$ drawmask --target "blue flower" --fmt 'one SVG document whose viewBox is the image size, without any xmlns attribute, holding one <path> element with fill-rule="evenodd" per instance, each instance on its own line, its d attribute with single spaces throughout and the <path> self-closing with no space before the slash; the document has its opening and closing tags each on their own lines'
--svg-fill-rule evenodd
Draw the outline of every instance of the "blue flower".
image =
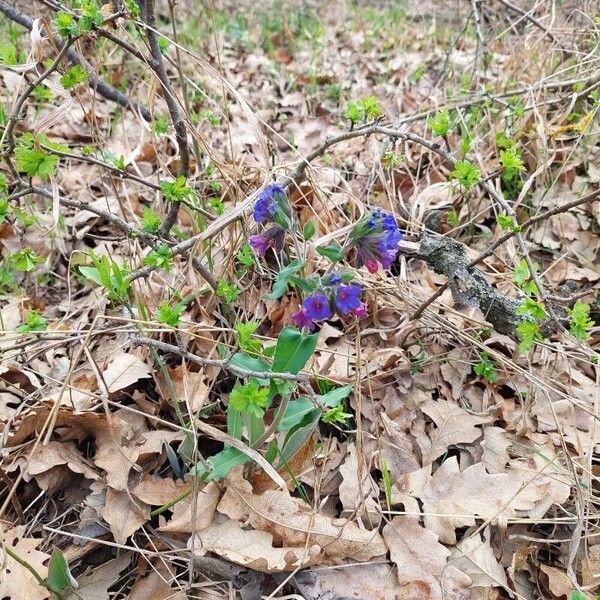
<svg viewBox="0 0 600 600">
<path fill-rule="evenodd" d="M 302 309 L 306 311 L 307 317 L 313 321 L 329 319 L 333 316 L 333 312 L 329 304 L 329 302 L 325 294 L 319 292 L 311 295 L 306 298 L 302 304 Z"/>
<path fill-rule="evenodd" d="M 360 308 L 362 304 L 360 297 L 362 293 L 362 288 L 357 285 L 341 285 L 336 289 L 335 301 L 335 305 L 341 315 L 346 316 L 352 312 Z"/>
<path fill-rule="evenodd" d="M 254 218 L 256 222 L 262 223 L 274 221 L 277 213 L 283 203 L 287 201 L 286 193 L 283 187 L 278 184 L 271 184 L 260 193 L 257 198 L 254 205 Z"/>
<path fill-rule="evenodd" d="M 398 246 L 403 237 L 402 233 L 399 228 L 393 215 L 376 208 L 367 216 L 357 223 L 352 232 L 350 238 L 352 243 L 356 248 L 355 263 L 357 267 L 366 266 L 371 273 L 376 273 L 379 263 L 385 269 L 389 268 L 394 261 L 398 252 Z"/>
</svg>

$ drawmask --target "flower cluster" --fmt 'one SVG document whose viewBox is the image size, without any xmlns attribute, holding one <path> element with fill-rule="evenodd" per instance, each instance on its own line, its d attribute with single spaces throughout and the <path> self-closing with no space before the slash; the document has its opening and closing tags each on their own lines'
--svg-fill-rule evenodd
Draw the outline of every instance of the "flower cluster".
<svg viewBox="0 0 600 600">
<path fill-rule="evenodd" d="M 302 303 L 300 309 L 291 315 L 290 319 L 299 329 L 306 328 L 312 331 L 316 326 L 316 321 L 323 321 L 332 317 L 335 309 L 342 317 L 353 317 L 361 318 L 367 315 L 366 307 L 360 299 L 362 292 L 361 286 L 353 284 L 344 284 L 341 276 L 333 272 L 322 280 L 323 289 L 306 297 Z"/>
<path fill-rule="evenodd" d="M 285 190 L 280 184 L 271 184 L 260 193 L 254 205 L 254 217 L 255 221 L 262 224 L 273 223 L 273 225 L 260 234 L 249 236 L 249 244 L 262 258 L 270 247 L 279 253 L 283 250 L 285 238 L 285 231 L 291 228 L 291 211 Z"/>
<path fill-rule="evenodd" d="M 356 248 L 355 261 L 355 267 L 366 266 L 370 273 L 375 273 L 380 263 L 383 269 L 389 268 L 397 256 L 399 243 L 404 238 L 393 215 L 377 208 L 357 223 L 350 235 L 350 246 Z"/>
</svg>

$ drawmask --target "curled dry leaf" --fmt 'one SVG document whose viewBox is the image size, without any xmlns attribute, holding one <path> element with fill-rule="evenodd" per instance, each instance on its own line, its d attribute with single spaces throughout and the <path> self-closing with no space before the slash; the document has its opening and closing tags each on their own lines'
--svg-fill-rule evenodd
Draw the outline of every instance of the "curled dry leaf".
<svg viewBox="0 0 600 600">
<path fill-rule="evenodd" d="M 463 443 L 472 443 L 481 436 L 482 430 L 476 426 L 493 420 L 490 416 L 481 417 L 470 414 L 453 402 L 438 399 L 425 402 L 421 407 L 422 412 L 431 418 L 436 426 L 429 431 L 430 446 L 422 447 L 424 465 L 432 462 L 447 451 L 449 447 Z M 422 446 L 424 445 L 421 437 Z"/>
<path fill-rule="evenodd" d="M 260 495 L 254 494 L 250 484 L 242 480 L 235 481 L 232 477 L 217 510 L 233 519 L 244 519 L 256 529 L 270 532 L 278 545 L 300 549 L 311 547 L 311 560 L 316 563 L 338 564 L 344 560 L 366 561 L 386 553 L 387 548 L 381 534 L 376 531 L 366 531 L 346 519 L 333 519 L 317 512 L 298 498 L 292 497 L 287 491 L 277 490 L 268 490 Z"/>
<path fill-rule="evenodd" d="M 450 564 L 457 567 L 471 578 L 472 586 L 485 588 L 494 587 L 508 587 L 505 571 L 496 558 L 490 544 L 488 531 L 487 536 L 478 534 L 466 537 L 452 550 Z"/>
<path fill-rule="evenodd" d="M 146 504 L 154 506 L 160 506 L 173 499 L 193 484 L 189 481 L 179 480 L 174 480 L 170 478 L 157 478 L 146 476 L 131 491 L 133 495 Z"/>
<path fill-rule="evenodd" d="M 256 530 L 244 530 L 239 522 L 232 520 L 228 520 L 221 524 L 214 525 L 196 534 L 193 545 L 195 557 L 204 556 L 208 551 L 216 554 L 232 562 L 263 572 L 269 573 L 293 571 L 298 568 L 307 566 L 316 562 L 321 549 L 315 545 L 306 547 L 274 546 L 273 535 L 264 531 Z M 192 547 L 191 538 L 188 547 Z"/>
<path fill-rule="evenodd" d="M 437 533 L 443 543 L 456 544 L 455 528 L 474 525 L 476 516 L 496 522 L 515 515 L 520 511 L 526 512 L 535 508 L 537 502 L 546 497 L 548 491 L 546 477 L 540 475 L 536 477 L 534 471 L 524 486 L 522 479 L 517 477 L 518 469 L 513 473 L 488 474 L 482 463 L 474 464 L 461 472 L 456 457 L 452 457 L 444 462 L 420 490 L 413 490 L 412 494 L 423 502 L 426 527 Z"/>
<path fill-rule="evenodd" d="M 352 515 L 356 513 L 368 524 L 376 524 L 380 521 L 378 507 L 375 499 L 376 491 L 379 491 L 368 471 L 367 466 L 361 456 L 360 463 L 357 456 L 356 445 L 353 443 L 348 445 L 348 454 L 344 463 L 340 466 L 339 471 L 343 480 L 339 488 L 339 497 L 346 515 Z"/>
<path fill-rule="evenodd" d="M 65 600 L 109 600 L 110 596 L 108 590 L 119 579 L 120 573 L 130 565 L 132 558 L 132 553 L 126 552 L 117 558 L 109 561 L 95 569 L 89 571 L 85 573 L 77 578 L 79 587 L 65 598 Z"/>
<path fill-rule="evenodd" d="M 404 598 L 402 590 L 396 579 L 395 569 L 392 565 L 382 564 L 354 564 L 335 569 L 333 568 L 300 571 L 294 578 L 295 585 L 305 598 L 340 600 L 346 598 L 376 600 L 398 600 Z"/>
</svg>

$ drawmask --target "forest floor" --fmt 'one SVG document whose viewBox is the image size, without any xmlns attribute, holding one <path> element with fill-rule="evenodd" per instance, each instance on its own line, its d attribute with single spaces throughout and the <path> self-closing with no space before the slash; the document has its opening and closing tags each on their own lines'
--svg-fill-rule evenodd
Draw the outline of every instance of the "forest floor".
<svg viewBox="0 0 600 600">
<path fill-rule="evenodd" d="M 342 2 L 158 2 L 139 12 L 133 1 L 100 7 L 92 2 L 0 2 L 0 599 L 165 599 L 447 600 L 506 599 L 594 600 L 600 592 L 600 425 L 600 8 L 592 1 L 495 0 Z M 404 235 L 391 268 L 369 272 L 348 249 L 353 225 L 378 207 L 394 216 Z M 311 334 L 291 328 L 304 298 L 321 289 L 334 269 L 362 288 L 363 318 L 327 313 Z M 285 251 L 255 255 L 248 238 L 265 231 L 252 217 L 256 195 L 276 180 L 286 187 L 284 205 L 290 209 Z M 70 41 L 58 60 L 57 28 Z"/>
</svg>

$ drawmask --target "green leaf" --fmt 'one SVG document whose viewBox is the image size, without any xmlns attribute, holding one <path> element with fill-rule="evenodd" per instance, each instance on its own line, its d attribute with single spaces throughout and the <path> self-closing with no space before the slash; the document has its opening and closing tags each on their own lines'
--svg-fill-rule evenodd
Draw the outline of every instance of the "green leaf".
<svg viewBox="0 0 600 600">
<path fill-rule="evenodd" d="M 428 127 L 430 127 L 435 137 L 440 137 L 447 136 L 450 130 L 452 125 L 450 115 L 447 107 L 435 114 L 435 116 L 428 119 L 427 122 Z"/>
<path fill-rule="evenodd" d="M 480 179 L 480 172 L 478 168 L 467 160 L 458 160 L 454 166 L 454 170 L 450 173 L 450 177 L 457 180 L 465 189 L 470 190 Z"/>
<path fill-rule="evenodd" d="M 590 309 L 589 305 L 578 300 L 572 308 L 567 310 L 571 319 L 569 329 L 571 334 L 580 341 L 584 341 L 588 339 L 589 335 L 589 331 L 594 325 L 594 321 L 589 317 Z"/>
<path fill-rule="evenodd" d="M 311 423 L 320 416 L 320 411 L 315 406 L 311 400 L 307 398 L 302 397 L 295 400 L 290 401 L 282 419 L 278 427 L 278 431 L 285 432 L 304 422 L 307 417 Z"/>
<path fill-rule="evenodd" d="M 313 433 L 318 423 L 320 411 L 309 416 L 298 425 L 289 430 L 282 445 L 281 458 L 283 462 L 290 460 L 304 445 L 308 439 Z M 314 420 L 310 420 L 311 416 Z"/>
<path fill-rule="evenodd" d="M 211 468 L 206 480 L 210 481 L 224 479 L 236 466 L 244 464 L 250 460 L 248 456 L 239 450 L 233 447 L 228 447 L 208 459 L 207 462 Z M 206 468 L 202 462 L 198 462 L 189 472 L 193 475 L 201 476 L 206 474 Z"/>
<path fill-rule="evenodd" d="M 241 439 L 242 436 L 243 426 L 242 416 L 240 411 L 235 409 L 231 405 L 227 409 L 227 433 L 231 436 L 237 439 Z"/>
<path fill-rule="evenodd" d="M 258 418 L 262 418 L 264 414 L 264 409 L 267 405 L 269 400 L 269 395 L 270 389 L 267 387 L 260 387 L 258 379 L 250 379 L 248 383 L 243 385 L 236 383 L 229 395 L 229 405 L 238 411 L 252 415 Z"/>
<path fill-rule="evenodd" d="M 305 335 L 296 329 L 291 327 L 286 327 L 279 333 L 274 357 L 273 372 L 288 372 L 296 374 L 300 372 L 314 352 L 318 341 L 318 334 Z"/>
<path fill-rule="evenodd" d="M 305 241 L 309 241 L 314 235 L 316 231 L 316 229 L 314 223 L 315 222 L 309 221 L 304 225 L 303 230 L 303 237 Z"/>
<path fill-rule="evenodd" d="M 37 310 L 32 310 L 26 314 L 23 324 L 19 325 L 16 329 L 17 332 L 22 333 L 26 333 L 40 331 L 44 331 L 47 329 L 46 320 Z"/>
<path fill-rule="evenodd" d="M 516 332 L 520 340 L 521 340 L 518 348 L 520 352 L 527 352 L 532 348 L 536 341 L 544 340 L 538 323 L 529 321 L 522 321 L 516 328 Z"/>
<path fill-rule="evenodd" d="M 317 253 L 329 259 L 333 262 L 340 262 L 343 258 L 343 254 L 342 249 L 340 245 L 335 242 L 328 246 L 321 246 L 316 248 Z"/>
<path fill-rule="evenodd" d="M 179 327 L 181 315 L 185 309 L 185 303 L 180 303 L 174 306 L 170 306 L 169 302 L 163 302 L 157 309 L 154 317 L 156 321 L 173 327 Z"/>
<path fill-rule="evenodd" d="M 18 252 L 12 254 L 7 257 L 13 269 L 20 272 L 31 272 L 36 266 L 38 264 L 44 260 L 41 256 L 39 256 L 30 248 L 26 248 Z"/>
<path fill-rule="evenodd" d="M 225 280 L 221 280 L 218 284 L 216 291 L 216 295 L 221 298 L 227 303 L 232 303 L 236 301 L 242 291 L 236 286 L 229 283 Z"/>
<path fill-rule="evenodd" d="M 255 357 L 250 356 L 242 351 L 233 355 L 229 362 L 230 365 L 236 367 L 257 372 L 266 372 L 270 371 L 270 366 L 263 361 Z M 268 386 L 270 379 L 262 379 L 258 378 L 257 380 L 261 386 Z"/>
<path fill-rule="evenodd" d="M 520 152 L 515 145 L 508 148 L 508 149 L 500 151 L 500 158 L 503 170 L 510 173 L 516 173 L 525 170 L 525 167 L 522 160 Z"/>
<path fill-rule="evenodd" d="M 72 88 L 87 81 L 89 77 L 89 73 L 80 65 L 76 64 L 65 72 L 60 79 L 61 85 L 67 90 Z"/>
<path fill-rule="evenodd" d="M 59 162 L 59 157 L 48 153 L 41 149 L 27 148 L 21 146 L 15 149 L 16 169 L 20 172 L 25 172 L 29 178 L 37 176 L 44 180 L 56 174 L 56 169 Z"/>
<path fill-rule="evenodd" d="M 510 216 L 504 213 L 502 213 L 497 216 L 497 222 L 501 229 L 505 230 L 509 230 L 515 232 L 521 231 L 521 227 L 515 220 L 513 216 Z"/>
<path fill-rule="evenodd" d="M 486 352 L 482 352 L 479 356 L 480 362 L 474 365 L 473 369 L 475 373 L 479 376 L 484 378 L 490 383 L 495 383 L 497 380 L 497 373 L 495 369 L 495 365 Z"/>
<path fill-rule="evenodd" d="M 55 594 L 61 594 L 69 587 L 76 589 L 79 587 L 77 582 L 70 572 L 68 563 L 61 550 L 55 549 L 51 556 L 48 567 L 48 576 L 47 578 L 48 586 Z"/>
<path fill-rule="evenodd" d="M 269 300 L 273 300 L 281 298 L 286 293 L 291 277 L 303 267 L 304 262 L 296 259 L 277 273 L 273 287 L 271 292 L 264 295 L 263 298 Z"/>
<path fill-rule="evenodd" d="M 589 597 L 583 593 L 577 590 L 573 590 L 570 595 L 569 600 L 589 600 Z"/>
<path fill-rule="evenodd" d="M 183 175 L 172 181 L 162 181 L 160 184 L 164 197 L 171 201 L 178 201 L 183 200 L 194 194 L 193 190 L 186 185 L 186 179 Z"/>
<path fill-rule="evenodd" d="M 330 407 L 334 407 L 338 405 L 342 400 L 348 397 L 353 390 L 353 386 L 343 386 L 332 390 L 323 395 L 318 396 L 319 401 L 322 405 Z"/>
<path fill-rule="evenodd" d="M 530 298 L 527 297 L 523 299 L 521 304 L 517 307 L 516 312 L 519 315 L 525 315 L 529 316 L 533 319 L 538 321 L 544 319 L 546 316 L 546 312 L 543 304 Z"/>
</svg>

